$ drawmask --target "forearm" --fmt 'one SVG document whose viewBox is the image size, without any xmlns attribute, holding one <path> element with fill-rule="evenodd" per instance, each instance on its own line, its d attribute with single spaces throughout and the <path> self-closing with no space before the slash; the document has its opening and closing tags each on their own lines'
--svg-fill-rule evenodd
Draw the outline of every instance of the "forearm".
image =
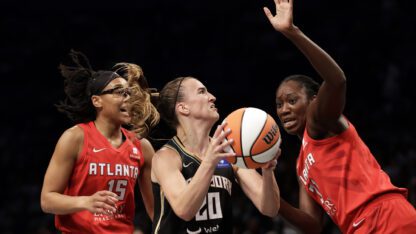
<svg viewBox="0 0 416 234">
<path fill-rule="evenodd" d="M 299 28 L 295 27 L 290 30 L 283 33 L 288 39 L 292 41 L 295 45 L 307 58 L 311 64 L 323 79 L 328 83 L 333 85 L 337 85 L 345 83 L 345 77 L 344 73 L 337 63 L 333 59 L 333 58 L 315 43 L 308 37 L 299 29 Z"/>
<path fill-rule="evenodd" d="M 41 198 L 41 207 L 44 212 L 53 214 L 62 215 L 69 214 L 84 210 L 86 209 L 83 205 L 83 200 L 85 197 L 80 196 L 74 197 L 76 196 L 69 196 L 65 195 L 55 192 L 49 192 L 47 193 L 42 195 Z"/>
<path fill-rule="evenodd" d="M 147 185 L 150 184 L 150 179 L 149 177 L 148 181 L 142 181 L 145 179 L 141 179 L 139 186 L 141 193 L 144 205 L 147 213 L 150 219 L 153 220 L 154 214 L 154 201 L 153 194 L 151 189 L 151 185 Z M 144 188 L 146 187 L 147 189 Z"/>
<path fill-rule="evenodd" d="M 262 177 L 262 191 L 261 196 L 260 209 L 261 213 L 268 216 L 273 217 L 277 215 L 280 207 L 280 193 L 279 188 L 275 179 L 274 171 L 270 170 L 263 170 Z"/>
<path fill-rule="evenodd" d="M 171 204 L 176 214 L 180 217 L 185 220 L 189 220 L 193 218 L 201 207 L 202 203 L 206 196 L 210 185 L 213 173 L 214 173 L 215 167 L 203 161 L 202 162 L 194 176 L 193 176 L 191 181 L 187 184 L 185 189 L 179 194 L 175 200 L 174 204 Z"/>
<path fill-rule="evenodd" d="M 292 206 L 280 197 L 280 207 L 279 214 L 284 218 L 290 223 L 302 231 L 303 233 L 310 234 L 320 233 L 322 228 L 320 222 L 316 219 L 305 212 L 299 209 Z"/>
</svg>

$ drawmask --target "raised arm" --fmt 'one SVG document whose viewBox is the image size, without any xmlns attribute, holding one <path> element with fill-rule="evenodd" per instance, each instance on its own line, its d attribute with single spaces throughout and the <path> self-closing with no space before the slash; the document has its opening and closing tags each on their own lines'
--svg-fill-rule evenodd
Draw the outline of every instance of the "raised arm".
<svg viewBox="0 0 416 234">
<path fill-rule="evenodd" d="M 117 195 L 109 191 L 99 191 L 90 196 L 68 196 L 63 194 L 66 187 L 73 168 L 76 162 L 78 154 L 82 150 L 83 140 L 83 130 L 76 126 L 63 133 L 57 144 L 44 178 L 44 181 L 41 193 L 41 207 L 44 212 L 55 214 L 68 214 L 84 210 L 88 210 L 94 213 L 102 213 L 107 214 L 107 211 L 116 211 L 115 207 L 117 199 Z"/>
<path fill-rule="evenodd" d="M 318 130 L 318 132 L 327 131 L 332 131 L 339 132 L 346 128 L 346 121 L 342 120 L 342 113 L 345 105 L 346 87 L 346 79 L 342 70 L 334 60 L 322 49 L 305 35 L 298 27 L 293 24 L 293 0 L 275 0 L 276 12 L 274 16 L 268 8 L 264 7 L 264 12 L 275 30 L 280 32 L 293 42 L 297 47 L 305 56 L 324 81 L 323 82 L 315 100 L 311 105 L 308 112 L 308 125 L 312 124 L 311 130 Z"/>
<path fill-rule="evenodd" d="M 273 159 L 262 170 L 262 176 L 256 170 L 252 169 L 236 169 L 236 175 L 240 185 L 245 194 L 246 194 L 261 213 L 268 216 L 273 217 L 277 215 L 280 207 L 280 193 L 279 188 L 275 179 L 274 170 L 277 164 L 277 159 Z M 280 148 L 276 157 L 277 158 L 280 156 Z"/>
<path fill-rule="evenodd" d="M 211 181 L 211 179 L 219 160 L 227 156 L 232 156 L 232 153 L 224 153 L 222 149 L 232 143 L 232 141 L 224 142 L 223 141 L 225 137 L 231 131 L 221 132 L 224 126 L 222 124 L 216 131 L 213 137 L 202 161 L 197 171 L 190 182 L 189 184 L 187 182 L 181 173 L 182 163 L 180 157 L 173 149 L 163 148 L 157 152 L 153 158 L 152 169 L 152 180 L 159 183 L 169 203 L 177 216 L 184 220 L 189 221 L 194 217 L 200 208 L 204 199 L 207 194 Z"/>
<path fill-rule="evenodd" d="M 154 149 L 150 143 L 147 139 L 143 138 L 144 139 L 141 139 L 142 150 L 144 158 L 144 164 L 141 170 L 141 172 L 140 176 L 138 180 L 139 187 L 142 197 L 143 201 L 146 211 L 149 216 L 151 220 L 153 220 L 154 210 L 154 201 L 152 189 L 151 178 L 151 174 L 152 158 L 155 153 Z"/>
</svg>

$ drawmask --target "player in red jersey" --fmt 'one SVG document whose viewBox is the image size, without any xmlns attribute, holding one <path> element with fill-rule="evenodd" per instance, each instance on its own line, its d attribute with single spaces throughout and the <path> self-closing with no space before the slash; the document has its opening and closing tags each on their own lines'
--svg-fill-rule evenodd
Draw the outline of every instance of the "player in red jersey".
<svg viewBox="0 0 416 234">
<path fill-rule="evenodd" d="M 80 53 L 72 51 L 71 55 L 76 66 L 60 65 L 61 72 L 65 79 L 65 91 L 67 98 L 58 106 L 59 110 L 67 114 L 76 124 L 63 133 L 56 146 L 45 175 L 41 196 L 41 206 L 44 212 L 55 214 L 55 225 L 62 233 L 133 233 L 134 227 L 133 221 L 135 212 L 134 187 L 137 180 L 149 216 L 153 218 L 153 202 L 150 178 L 151 158 L 154 153 L 152 146 L 145 138 L 138 139 L 135 133 L 126 130 L 121 125 L 130 124 L 134 127 L 143 127 L 143 122 L 152 122 L 151 119 L 140 119 L 140 122 L 135 122 L 132 117 L 139 114 L 137 108 L 132 108 L 132 101 L 140 100 L 136 95 L 142 91 L 137 82 L 129 87 L 128 82 L 134 77 L 124 78 L 113 71 L 100 71 L 96 72 L 92 70 L 85 56 Z M 148 100 L 140 111 L 151 111 L 152 104 Z M 158 114 L 151 114 L 147 117 L 158 119 Z"/>
<path fill-rule="evenodd" d="M 264 8 L 265 13 L 274 28 L 293 42 L 306 57 L 324 81 L 321 86 L 310 78 L 303 75 L 295 75 L 285 78 L 280 84 L 276 91 L 276 106 L 277 114 L 285 130 L 290 134 L 296 135 L 302 140 L 302 144 L 297 162 L 297 171 L 300 188 L 299 203 L 300 208 L 295 208 L 281 199 L 280 213 L 283 217 L 306 233 L 319 233 L 322 228 L 323 211 L 327 213 L 338 226 L 343 233 L 416 233 L 416 212 L 413 206 L 406 200 L 407 190 L 393 186 L 388 176 L 381 168 L 368 148 L 358 135 L 354 127 L 342 113 L 345 105 L 346 87 L 346 79 L 342 70 L 328 54 L 312 41 L 297 27 L 293 23 L 293 0 L 275 0 L 276 8 L 276 16 L 272 14 L 268 8 Z"/>
</svg>

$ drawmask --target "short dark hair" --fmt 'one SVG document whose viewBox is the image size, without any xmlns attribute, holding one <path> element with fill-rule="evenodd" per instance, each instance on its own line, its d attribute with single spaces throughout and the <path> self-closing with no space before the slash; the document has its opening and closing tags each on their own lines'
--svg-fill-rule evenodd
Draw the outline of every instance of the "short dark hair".
<svg viewBox="0 0 416 234">
<path fill-rule="evenodd" d="M 293 75 L 291 75 L 285 78 L 279 85 L 279 88 L 282 83 L 285 83 L 289 81 L 294 81 L 298 83 L 303 87 L 304 87 L 308 98 L 310 98 L 317 94 L 320 87 L 320 84 L 314 80 L 312 78 L 305 75 L 297 74 Z"/>
</svg>

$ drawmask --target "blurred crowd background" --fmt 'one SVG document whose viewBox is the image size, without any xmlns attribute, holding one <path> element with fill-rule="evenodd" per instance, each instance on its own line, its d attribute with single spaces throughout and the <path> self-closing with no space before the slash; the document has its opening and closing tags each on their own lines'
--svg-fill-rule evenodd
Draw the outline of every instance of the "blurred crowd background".
<svg viewBox="0 0 416 234">
<path fill-rule="evenodd" d="M 233 0 L 187 1 L 183 0 L 89 1 L 27 1 L 3 0 L 0 4 L 0 57 L 1 93 L 0 170 L 1 176 L 0 233 L 33 233 L 42 234 L 57 233 L 53 224 L 53 216 L 42 213 L 39 202 L 43 176 L 58 138 L 72 123 L 62 114 L 58 113 L 54 105 L 64 97 L 63 82 L 57 67 L 72 48 L 86 53 L 95 69 L 109 69 L 114 63 L 123 61 L 136 63 L 142 66 L 151 86 L 161 89 L 166 82 L 176 77 L 190 75 L 199 78 L 217 98 L 216 103 L 222 118 L 237 108 L 251 106 L 263 109 L 277 119 L 274 108 L 274 93 L 278 83 L 286 76 L 295 73 L 302 73 L 319 78 L 304 57 L 287 39 L 273 30 L 262 10 L 263 5 L 274 8 L 272 0 Z M 363 138 L 395 185 L 409 189 L 409 200 L 416 206 L 416 129 L 414 125 L 416 57 L 416 21 L 414 17 L 416 2 L 407 0 L 361 0 L 341 1 L 320 0 L 316 1 L 296 0 L 294 8 L 296 25 L 332 55 L 345 71 L 348 81 L 348 90 L 345 114 L 355 125 Z M 238 194 L 234 201 L 235 233 L 253 234 L 258 233 L 297 233 L 292 227 L 279 217 L 272 219 L 261 216 L 237 187 L 234 192 Z M 283 133 L 282 153 L 276 173 L 282 197 L 296 206 L 298 197 L 298 187 L 295 174 L 295 162 L 300 145 L 297 138 Z M 137 196 L 137 232 L 149 233 L 150 222 L 142 208 L 140 196 Z M 171 136 L 162 123 L 153 133 L 151 140 L 156 149 L 163 143 L 158 138 Z M 327 218 L 324 233 L 339 233 Z"/>
</svg>

